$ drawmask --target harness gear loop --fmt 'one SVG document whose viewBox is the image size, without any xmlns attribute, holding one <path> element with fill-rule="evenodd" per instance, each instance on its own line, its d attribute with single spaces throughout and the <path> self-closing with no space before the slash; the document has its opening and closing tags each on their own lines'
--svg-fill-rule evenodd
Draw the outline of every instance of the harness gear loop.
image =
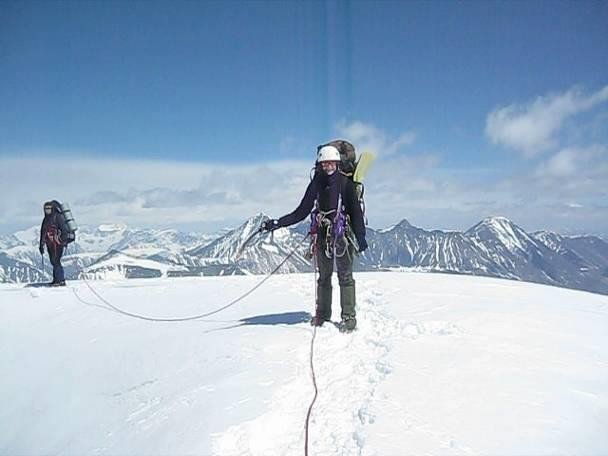
<svg viewBox="0 0 608 456">
<path fill-rule="evenodd" d="M 350 223 L 350 216 L 345 213 L 345 209 L 342 204 L 342 196 L 340 192 L 338 199 L 338 209 L 326 211 L 321 211 L 318 207 L 318 200 L 317 206 L 311 214 L 311 226 L 310 230 L 311 236 L 311 242 L 309 252 L 310 259 L 315 253 L 315 247 L 318 241 L 318 236 L 320 232 L 324 232 L 324 246 L 323 251 L 326 257 L 330 259 L 334 257 L 340 258 L 348 252 L 348 246 L 352 243 L 352 239 Z"/>
</svg>

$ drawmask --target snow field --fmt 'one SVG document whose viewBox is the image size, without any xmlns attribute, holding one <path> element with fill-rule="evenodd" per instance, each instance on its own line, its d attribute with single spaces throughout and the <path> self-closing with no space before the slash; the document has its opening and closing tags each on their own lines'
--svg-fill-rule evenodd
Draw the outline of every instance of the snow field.
<svg viewBox="0 0 608 456">
<path fill-rule="evenodd" d="M 608 453 L 608 297 L 512 281 L 448 275 L 397 272 L 356 274 L 358 297 L 358 331 L 345 335 L 328 323 L 316 332 L 314 360 L 319 393 L 310 421 L 310 452 L 315 455 L 402 456 L 412 454 L 495 454 L 499 455 L 560 454 L 602 455 Z M 8 285 L 0 287 L 0 371 L 10 373 L 0 378 L 0 454 L 88 454 L 303 455 L 305 414 L 314 394 L 308 365 L 312 330 L 307 320 L 314 307 L 313 274 L 275 276 L 245 300 L 202 322 L 158 323 L 134 320 L 104 308 L 82 282 L 72 282 L 67 289 L 31 289 Z M 261 276 L 97 281 L 93 287 L 111 303 L 129 311 L 157 317 L 179 317 L 206 312 L 222 306 L 256 285 Z M 333 321 L 339 321 L 339 287 L 334 283 Z"/>
</svg>

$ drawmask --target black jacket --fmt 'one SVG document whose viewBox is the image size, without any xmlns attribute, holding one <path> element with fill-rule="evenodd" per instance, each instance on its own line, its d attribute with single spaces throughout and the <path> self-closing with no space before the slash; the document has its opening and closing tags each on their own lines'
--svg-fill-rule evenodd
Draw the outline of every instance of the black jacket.
<svg viewBox="0 0 608 456">
<path fill-rule="evenodd" d="M 346 212 L 350 217 L 351 225 L 354 233 L 359 245 L 365 245 L 365 224 L 363 215 L 356 192 L 354 183 L 346 176 L 338 172 L 334 173 L 331 177 L 322 172 L 317 172 L 307 188 L 303 198 L 297 208 L 289 214 L 282 217 L 278 220 L 279 227 L 284 227 L 292 225 L 301 221 L 309 215 L 313 209 L 316 200 L 318 199 L 320 211 L 329 211 L 337 208 L 337 191 L 341 191 L 343 204 Z M 335 192 L 336 196 L 332 197 Z"/>
</svg>

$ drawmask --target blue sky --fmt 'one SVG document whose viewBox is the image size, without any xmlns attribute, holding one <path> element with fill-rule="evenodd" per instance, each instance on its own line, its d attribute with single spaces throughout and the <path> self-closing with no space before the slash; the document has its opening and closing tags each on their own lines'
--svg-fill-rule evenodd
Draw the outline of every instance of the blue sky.
<svg viewBox="0 0 608 456">
<path fill-rule="evenodd" d="M 608 2 L 413 2 L 52 2 L 0 2 L 0 160 L 4 162 L 0 176 L 10 188 L 0 206 L 0 231 L 29 226 L 39 218 L 40 202 L 53 196 L 71 201 L 82 223 L 112 222 L 209 230 L 231 224 L 261 210 L 277 217 L 295 206 L 303 192 L 316 144 L 338 136 L 350 138 L 360 150 L 372 149 L 381 156 L 368 181 L 370 225 L 380 228 L 406 217 L 414 224 L 430 228 L 464 229 L 487 215 L 507 215 L 525 228 L 608 233 L 608 58 Z"/>
</svg>

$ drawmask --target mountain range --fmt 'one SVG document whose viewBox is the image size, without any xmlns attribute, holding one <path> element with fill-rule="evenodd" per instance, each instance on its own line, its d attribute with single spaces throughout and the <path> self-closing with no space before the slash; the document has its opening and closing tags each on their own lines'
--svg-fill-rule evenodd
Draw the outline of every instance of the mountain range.
<svg viewBox="0 0 608 456">
<path fill-rule="evenodd" d="M 528 233 L 509 219 L 502 217 L 488 217 L 464 232 L 435 230 L 431 231 L 416 227 L 405 220 L 387 229 L 377 230 L 367 228 L 368 248 L 356 261 L 356 271 L 407 269 L 506 278 L 608 294 L 608 242 L 597 236 L 567 236 L 545 231 Z M 296 251 L 278 270 L 282 273 L 307 272 L 313 270 L 306 254 L 309 244 L 305 237 L 309 227 L 306 223 L 278 230 L 271 234 L 255 234 L 266 215 L 258 214 L 247 220 L 239 227 L 212 235 L 180 232 L 176 230 L 133 229 L 122 225 L 107 225 L 80 228 L 76 242 L 70 245 L 63 261 L 68 279 L 75 279 L 81 274 L 97 279 L 172 276 L 247 274 L 266 274 L 277 268 L 290 253 Z M 37 282 L 49 279 L 50 267 L 46 259 L 44 267 L 38 249 L 39 228 L 33 228 L 0 237 L 0 282 Z"/>
</svg>

